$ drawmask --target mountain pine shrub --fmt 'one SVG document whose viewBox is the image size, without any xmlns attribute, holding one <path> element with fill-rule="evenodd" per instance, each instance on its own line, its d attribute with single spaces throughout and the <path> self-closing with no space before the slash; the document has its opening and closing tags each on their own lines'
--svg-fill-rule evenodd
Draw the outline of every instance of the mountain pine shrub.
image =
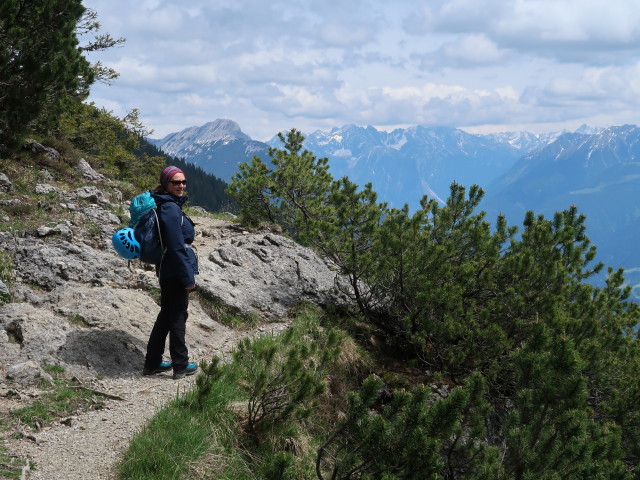
<svg viewBox="0 0 640 480">
<path fill-rule="evenodd" d="M 334 330 L 325 331 L 318 326 L 311 326 L 307 321 L 302 324 L 290 327 L 278 339 L 270 334 L 252 339 L 246 337 L 240 341 L 233 354 L 233 358 L 238 370 L 242 372 L 239 384 L 245 391 L 248 398 L 245 430 L 259 440 L 260 435 L 277 424 L 302 420 L 307 417 L 317 405 L 319 395 L 325 391 L 329 365 L 335 362 L 340 351 L 341 336 Z"/>
<path fill-rule="evenodd" d="M 459 474 L 479 468 L 481 463 L 484 472 L 497 471 L 496 455 L 485 445 L 479 443 L 467 432 L 472 431 L 474 435 L 480 435 L 484 429 L 483 419 L 484 405 L 483 399 L 484 383 L 480 375 L 473 375 L 464 387 L 454 388 L 448 396 L 434 400 L 428 388 L 420 386 L 411 392 L 400 390 L 392 393 L 386 401 L 381 401 L 384 384 L 379 377 L 371 376 L 364 381 L 359 391 L 349 393 L 345 417 L 330 434 L 318 450 L 316 461 L 316 473 L 320 480 L 344 480 L 366 478 L 396 479 L 457 478 Z"/>
</svg>

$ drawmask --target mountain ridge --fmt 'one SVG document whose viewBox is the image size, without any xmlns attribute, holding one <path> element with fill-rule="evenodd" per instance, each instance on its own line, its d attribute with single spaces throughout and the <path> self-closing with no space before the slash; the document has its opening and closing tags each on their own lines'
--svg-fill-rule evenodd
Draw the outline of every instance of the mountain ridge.
<svg viewBox="0 0 640 480">
<path fill-rule="evenodd" d="M 453 181 L 464 184 L 478 183 L 485 188 L 496 177 L 505 172 L 525 153 L 544 146 L 555 139 L 560 133 L 538 135 L 527 132 L 507 132 L 499 134 L 481 135 L 450 127 L 416 125 L 387 132 L 371 126 L 362 127 L 350 124 L 327 131 L 318 130 L 305 134 L 305 147 L 319 157 L 328 157 L 331 174 L 338 179 L 346 175 L 357 184 L 371 183 L 389 205 L 401 207 L 404 203 L 416 204 L 423 195 L 427 194 L 443 201 L 447 197 L 449 184 Z M 281 148 L 282 144 L 277 135 L 265 143 L 253 140 L 243 132 L 237 123 L 228 119 L 218 119 L 198 127 L 190 127 L 158 139 L 149 139 L 150 143 L 170 155 L 181 158 L 228 182 L 238 170 L 240 163 L 250 162 L 255 155 L 267 162 L 269 147 Z"/>
</svg>

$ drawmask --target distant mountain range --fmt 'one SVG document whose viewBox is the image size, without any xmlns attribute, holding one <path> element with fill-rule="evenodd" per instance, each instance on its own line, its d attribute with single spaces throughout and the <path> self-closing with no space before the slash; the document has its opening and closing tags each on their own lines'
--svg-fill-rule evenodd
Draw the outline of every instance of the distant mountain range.
<svg viewBox="0 0 640 480">
<path fill-rule="evenodd" d="M 592 135 L 576 133 L 565 133 L 544 148 L 530 152 L 515 163 L 510 170 L 497 178 L 488 186 L 486 199 L 481 206 L 491 218 L 500 213 L 504 213 L 511 224 L 521 222 L 525 212 L 530 210 L 550 216 L 557 211 L 576 205 L 579 211 L 587 216 L 587 235 L 598 248 L 598 259 L 614 267 L 624 266 L 629 279 L 637 278 L 640 284 L 640 271 L 634 272 L 634 268 L 640 267 L 640 250 L 637 243 L 640 238 L 640 135 L 640 128 L 631 125 L 606 128 Z"/>
<path fill-rule="evenodd" d="M 487 218 L 492 221 L 498 213 L 505 213 L 509 224 L 521 224 L 525 211 L 531 210 L 548 216 L 573 204 L 587 216 L 588 235 L 598 247 L 598 259 L 613 267 L 624 266 L 631 284 L 640 284 L 640 250 L 636 248 L 636 239 L 640 238 L 640 195 L 640 127 L 629 125 L 597 129 L 584 126 L 574 132 L 556 132 L 540 135 L 523 131 L 476 136 L 455 128 L 418 126 L 386 132 L 370 127 L 349 125 L 327 131 L 305 133 L 305 147 L 317 157 L 328 157 L 331 174 L 336 178 L 346 176 L 359 185 L 371 182 L 381 201 L 387 201 L 391 207 L 400 207 L 406 203 L 413 209 L 424 194 L 443 202 L 447 198 L 452 181 L 465 185 L 478 184 L 487 192 L 481 208 L 487 212 Z M 151 142 L 168 154 L 181 157 L 223 180 L 229 181 L 240 163 L 251 160 L 254 154 L 267 161 L 268 147 L 282 148 L 277 136 L 265 143 L 251 140 L 234 121 L 217 120 L 198 127 L 193 127 Z"/>
</svg>

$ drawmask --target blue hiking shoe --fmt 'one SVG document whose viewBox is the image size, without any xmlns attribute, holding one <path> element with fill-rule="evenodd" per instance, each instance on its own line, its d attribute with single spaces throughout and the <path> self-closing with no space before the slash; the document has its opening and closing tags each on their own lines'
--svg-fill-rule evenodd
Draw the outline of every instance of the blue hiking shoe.
<svg viewBox="0 0 640 480">
<path fill-rule="evenodd" d="M 178 370 L 174 369 L 173 378 L 174 379 L 180 379 L 185 377 L 186 376 L 194 375 L 197 371 L 198 367 L 197 363 L 193 362 L 190 362 L 185 368 Z"/>
<path fill-rule="evenodd" d="M 170 361 L 162 361 L 157 367 L 153 368 L 144 367 L 142 374 L 146 376 L 147 375 L 151 375 L 168 371 L 172 369 L 172 362 Z"/>
</svg>

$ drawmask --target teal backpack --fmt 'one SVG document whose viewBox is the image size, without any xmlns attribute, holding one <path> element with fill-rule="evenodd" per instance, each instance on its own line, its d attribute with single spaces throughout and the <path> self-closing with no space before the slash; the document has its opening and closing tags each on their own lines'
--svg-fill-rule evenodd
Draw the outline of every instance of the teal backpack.
<svg viewBox="0 0 640 480">
<path fill-rule="evenodd" d="M 157 265 L 161 263 L 164 254 L 164 250 L 156 208 L 157 206 L 152 196 L 150 190 L 134 197 L 130 204 L 129 210 L 131 218 L 128 226 L 134 229 L 135 238 L 140 245 L 140 256 L 138 257 L 142 262 Z"/>
<path fill-rule="evenodd" d="M 151 191 L 147 191 L 143 193 L 138 195 L 132 199 L 130 205 L 129 210 L 131 218 L 129 223 L 129 227 L 134 228 L 139 221 L 141 216 L 146 212 L 151 209 L 155 209 L 157 205 L 156 205 L 155 201 L 151 195 Z"/>
</svg>

